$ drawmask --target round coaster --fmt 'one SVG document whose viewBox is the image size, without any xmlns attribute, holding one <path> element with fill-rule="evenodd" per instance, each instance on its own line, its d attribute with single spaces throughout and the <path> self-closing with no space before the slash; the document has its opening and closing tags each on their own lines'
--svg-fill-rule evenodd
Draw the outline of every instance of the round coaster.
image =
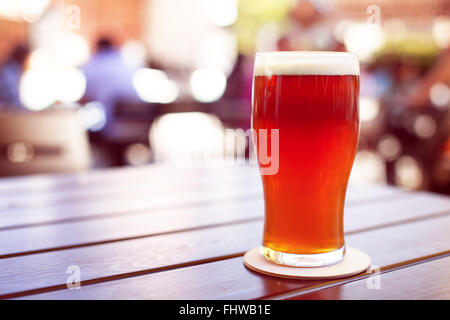
<svg viewBox="0 0 450 320">
<path fill-rule="evenodd" d="M 357 249 L 347 247 L 343 260 L 339 263 L 328 266 L 316 267 L 294 267 L 281 265 L 268 261 L 260 252 L 260 248 L 258 247 L 247 252 L 244 256 L 244 265 L 254 271 L 267 275 L 284 278 L 297 279 L 332 279 L 345 277 L 357 274 L 367 270 L 369 268 L 371 261 L 370 257 L 365 253 Z"/>
</svg>

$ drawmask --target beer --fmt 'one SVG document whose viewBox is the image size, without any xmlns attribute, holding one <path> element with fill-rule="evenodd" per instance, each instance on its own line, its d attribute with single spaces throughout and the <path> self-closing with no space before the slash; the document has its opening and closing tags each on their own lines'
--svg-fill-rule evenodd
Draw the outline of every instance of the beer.
<svg viewBox="0 0 450 320">
<path fill-rule="evenodd" d="M 348 180 L 356 152 L 359 129 L 358 102 L 359 90 L 359 64 L 356 57 L 346 53 L 314 52 L 275 52 L 257 54 L 255 62 L 255 71 L 253 89 L 252 127 L 257 132 L 262 129 L 270 130 L 278 129 L 279 142 L 278 155 L 279 167 L 277 173 L 270 175 L 262 175 L 265 203 L 265 220 L 262 251 L 266 258 L 278 263 L 299 266 L 316 266 L 327 265 L 338 262 L 342 259 L 345 252 L 343 221 L 344 202 Z M 257 152 L 259 152 L 261 141 L 255 142 Z"/>
</svg>

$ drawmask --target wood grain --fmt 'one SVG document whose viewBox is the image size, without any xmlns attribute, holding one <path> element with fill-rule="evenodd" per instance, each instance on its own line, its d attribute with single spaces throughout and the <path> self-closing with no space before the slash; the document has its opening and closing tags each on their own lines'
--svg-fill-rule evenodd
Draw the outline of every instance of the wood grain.
<svg viewBox="0 0 450 320">
<path fill-rule="evenodd" d="M 138 211 L 153 210 L 186 206 L 201 205 L 212 200 L 236 201 L 244 197 L 257 197 L 261 198 L 262 194 L 261 180 L 259 176 L 229 174 L 225 177 L 216 177 L 212 180 L 205 179 L 183 180 L 162 185 L 158 183 L 137 185 L 135 189 L 128 188 L 124 189 L 119 188 L 110 194 L 104 194 L 105 190 L 96 191 L 91 194 L 85 195 L 80 198 L 68 198 L 64 193 L 51 195 L 50 199 L 40 195 L 35 195 L 27 200 L 26 195 L 20 198 L 20 205 L 8 206 L 7 202 L 0 196 L 0 202 L 4 207 L 0 212 L 0 229 L 26 227 L 30 225 L 65 222 L 82 219 L 98 218 L 104 216 L 126 214 L 132 211 Z M 353 187 L 348 190 L 347 202 L 361 202 L 375 200 L 382 200 L 390 198 L 406 191 L 400 189 L 378 185 L 370 185 L 363 188 Z"/>
<path fill-rule="evenodd" d="M 113 197 L 125 198 L 133 195 L 158 194 L 167 193 L 167 191 L 176 191 L 180 192 L 203 185 L 210 186 L 220 186 L 220 182 L 235 181 L 239 182 L 248 181 L 260 186 L 260 178 L 256 168 L 249 166 L 243 167 L 237 166 L 233 167 L 227 166 L 214 171 L 208 168 L 193 170 L 189 170 L 157 171 L 146 169 L 136 172 L 132 175 L 123 176 L 122 171 L 111 176 L 107 175 L 101 180 L 94 179 L 95 175 L 73 175 L 72 178 L 78 177 L 78 183 L 70 187 L 58 184 L 60 178 L 56 174 L 52 184 L 52 180 L 38 184 L 38 189 L 34 185 L 28 189 L 16 191 L 12 186 L 7 194 L 0 194 L 1 203 L 0 212 L 9 211 L 16 208 L 39 208 L 72 202 L 87 201 L 95 202 L 101 200 L 109 200 Z"/>
<path fill-rule="evenodd" d="M 395 269 L 388 272 L 374 273 L 370 277 L 342 285 L 339 285 L 295 297 L 297 299 L 319 299 L 348 300 L 361 299 L 368 300 L 395 299 L 399 300 L 426 299 L 450 299 L 450 288 L 448 285 L 450 282 L 450 258 L 448 255 L 439 259 L 435 259 L 404 268 Z"/>
<path fill-rule="evenodd" d="M 218 174 L 220 170 L 248 173 L 250 170 L 257 174 L 257 167 L 249 165 L 235 166 L 208 167 L 204 166 L 183 168 L 174 166 L 160 165 L 151 164 L 146 166 L 113 168 L 111 169 L 98 169 L 75 173 L 44 174 L 16 177 L 0 178 L 0 196 L 10 195 L 14 195 L 18 193 L 37 194 L 52 192 L 56 192 L 62 190 L 66 191 L 72 189 L 76 190 L 85 187 L 102 187 L 110 183 L 114 183 L 121 182 L 122 185 L 132 184 L 139 180 L 172 178 L 179 179 L 183 179 L 190 176 L 213 175 Z"/>
<path fill-rule="evenodd" d="M 76 249 L 30 256 L 7 259 L 0 262 L 2 270 L 10 270 L 1 281 L 3 294 L 49 286 L 61 285 L 47 290 L 64 289 L 66 276 L 64 272 L 68 265 L 73 264 L 79 265 L 82 271 L 84 284 L 81 290 L 63 290 L 32 297 L 36 298 L 80 298 L 93 299 L 97 298 L 114 299 L 120 298 L 159 299 L 254 299 L 267 297 L 323 283 L 319 281 L 303 281 L 280 279 L 260 275 L 248 270 L 243 266 L 242 257 L 229 259 L 228 255 L 237 254 L 259 245 L 262 225 L 258 222 L 233 226 L 210 229 L 161 238 L 134 240 L 118 244 Z M 370 255 L 374 264 L 382 267 L 447 251 L 450 246 L 450 241 L 447 236 L 450 225 L 450 215 L 442 217 L 419 221 L 353 234 L 346 237 L 347 244 L 365 251 Z M 226 256 L 222 260 L 166 271 L 151 268 L 193 260 L 213 258 L 221 255 Z M 86 285 L 102 277 L 106 277 L 101 284 Z M 37 280 L 34 271 L 41 275 Z M 108 281 L 124 277 L 128 278 L 120 280 Z"/>
<path fill-rule="evenodd" d="M 262 219 L 264 210 L 261 199 L 245 199 L 241 201 L 212 203 L 200 207 L 176 208 L 171 210 L 132 212 L 126 215 L 110 216 L 103 219 L 84 220 L 60 224 L 40 225 L 28 228 L 7 230 L 0 231 L 0 258 L 5 258 L 13 256 L 53 250 L 61 250 L 76 246 L 85 246 L 114 241 L 123 241 L 131 238 L 146 237 L 162 233 L 180 231 L 186 229 L 213 226 L 225 223 L 235 223 L 252 219 Z M 369 228 L 402 221 L 414 217 L 425 217 L 429 215 L 441 214 L 450 210 L 450 200 L 436 197 L 426 194 L 407 194 L 388 201 L 349 206 L 345 212 L 345 232 L 354 232 L 360 229 Z M 433 210 L 429 210 L 432 205 Z"/>
<path fill-rule="evenodd" d="M 259 275 L 244 268 L 241 255 L 261 243 L 263 216 L 262 187 L 256 167 L 240 166 L 217 168 L 150 167 L 108 170 L 76 174 L 48 175 L 0 180 L 0 298 L 77 299 L 224 299 L 309 298 L 321 292 L 333 295 L 340 286 L 344 288 L 338 298 L 351 299 L 357 297 L 366 280 L 364 274 L 337 282 L 323 281 L 301 281 L 281 279 Z M 395 290 L 395 281 L 399 281 L 401 288 L 418 292 L 417 297 L 447 297 L 448 291 L 436 288 L 439 281 L 448 281 L 448 273 L 433 275 L 430 284 L 420 283 L 430 271 L 436 273 L 444 266 L 437 262 L 448 259 L 450 244 L 450 198 L 426 193 L 410 193 L 396 188 L 373 185 L 349 189 L 345 211 L 346 241 L 348 245 L 364 250 L 371 256 L 374 264 L 381 267 L 382 276 L 393 295 L 386 295 L 386 291 L 363 293 L 359 297 L 409 297 Z M 67 268 L 70 264 L 81 267 L 82 288 L 78 290 L 66 290 Z M 407 284 L 406 278 L 418 274 L 417 284 Z M 415 269 L 416 273 L 408 271 L 421 266 L 428 269 Z"/>
<path fill-rule="evenodd" d="M 11 210 L 0 214 L 0 230 L 31 227 L 37 225 L 52 224 L 83 220 L 108 218 L 119 215 L 142 214 L 155 211 L 159 212 L 179 208 L 199 207 L 206 204 L 238 201 L 244 199 L 262 199 L 262 191 L 258 183 L 245 182 L 239 181 L 222 182 L 217 186 L 205 185 L 201 186 L 197 185 L 185 186 L 185 188 L 175 188 L 165 189 L 160 193 L 151 191 L 142 193 L 123 195 L 119 197 L 101 198 L 96 201 L 77 201 L 56 205 L 49 205 L 42 208 L 23 208 Z"/>
<path fill-rule="evenodd" d="M 193 186 L 179 190 L 173 188 L 168 191 L 157 193 L 151 192 L 118 197 L 114 196 L 107 199 L 101 198 L 96 201 L 88 201 L 72 202 L 55 205 L 49 205 L 42 208 L 17 208 L 4 213 L 0 213 L 0 230 L 23 228 L 41 225 L 63 223 L 91 219 L 109 218 L 113 216 L 139 214 L 143 214 L 154 211 L 160 212 L 173 209 L 195 207 L 226 202 L 250 200 L 262 201 L 262 187 L 260 181 L 245 181 L 234 180 L 226 182 L 222 181 L 214 185 L 208 184 Z M 373 185 L 365 188 L 349 188 L 346 204 L 352 205 L 372 201 L 388 201 L 397 197 L 408 195 L 404 190 Z"/>
</svg>

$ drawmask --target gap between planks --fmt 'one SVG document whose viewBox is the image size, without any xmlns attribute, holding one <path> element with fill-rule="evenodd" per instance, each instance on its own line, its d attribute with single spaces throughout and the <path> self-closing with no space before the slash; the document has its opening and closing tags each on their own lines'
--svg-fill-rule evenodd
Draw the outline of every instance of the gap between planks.
<svg viewBox="0 0 450 320">
<path fill-rule="evenodd" d="M 327 289 L 333 287 L 350 283 L 356 281 L 365 279 L 369 277 L 374 273 L 369 271 L 368 272 L 349 277 L 349 278 L 333 280 L 318 284 L 310 286 L 271 296 L 262 297 L 258 299 L 265 300 L 280 300 L 301 298 L 301 296 L 307 294 L 315 292 L 323 289 Z M 400 263 L 389 265 L 379 268 L 380 275 L 384 274 L 416 265 L 425 263 L 450 256 L 450 250 L 445 251 L 425 256 L 418 258 L 407 260 Z"/>
<path fill-rule="evenodd" d="M 186 268 L 209 263 L 224 260 L 235 258 L 243 256 L 246 252 L 237 252 L 215 257 L 196 260 L 147 269 L 86 280 L 81 282 L 82 285 L 89 285 L 124 279 L 133 277 L 153 274 L 177 269 Z M 356 281 L 369 277 L 372 274 L 368 272 L 347 278 L 328 281 L 279 294 L 271 296 L 265 296 L 258 299 L 287 299 L 292 298 L 319 290 Z M 380 268 L 381 274 L 393 271 L 445 257 L 450 256 L 450 250 L 440 251 L 440 252 L 384 266 Z M 23 297 L 29 295 L 62 290 L 67 288 L 65 284 L 60 284 L 39 288 L 0 295 L 0 299 L 7 299 Z M 382 228 L 382 226 L 368 230 L 360 231 L 362 232 Z M 419 219 L 414 219 L 414 221 L 408 221 L 405 223 L 419 221 Z M 426 219 L 431 219 L 429 215 Z"/>
</svg>

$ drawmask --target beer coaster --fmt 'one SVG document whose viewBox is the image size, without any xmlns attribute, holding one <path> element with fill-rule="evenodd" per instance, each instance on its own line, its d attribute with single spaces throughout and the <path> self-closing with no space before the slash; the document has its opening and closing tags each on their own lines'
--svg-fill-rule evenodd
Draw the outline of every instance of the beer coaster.
<svg viewBox="0 0 450 320">
<path fill-rule="evenodd" d="M 258 247 L 247 252 L 244 256 L 244 265 L 251 270 L 267 275 L 277 277 L 295 279 L 332 279 L 345 277 L 355 275 L 365 271 L 369 268 L 371 261 L 370 257 L 365 253 L 357 249 L 349 247 L 346 248 L 346 252 L 342 261 L 333 265 L 317 267 L 303 267 L 285 266 L 268 261 L 260 252 L 260 248 Z"/>
</svg>

